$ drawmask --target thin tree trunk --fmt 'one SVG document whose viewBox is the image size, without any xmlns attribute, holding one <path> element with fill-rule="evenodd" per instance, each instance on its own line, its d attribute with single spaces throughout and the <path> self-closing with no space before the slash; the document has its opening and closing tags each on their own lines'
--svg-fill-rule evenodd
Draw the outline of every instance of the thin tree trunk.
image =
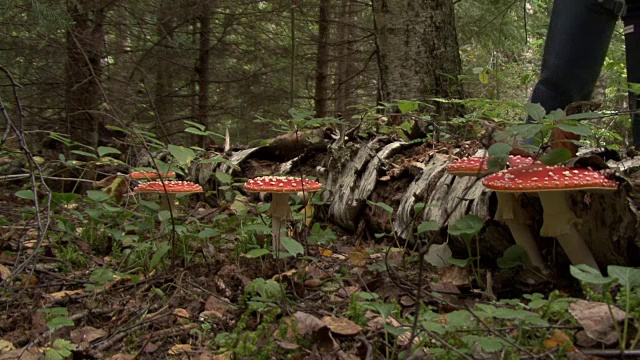
<svg viewBox="0 0 640 360">
<path fill-rule="evenodd" d="M 67 33 L 67 61 L 65 67 L 66 73 L 65 106 L 67 126 L 67 131 L 73 141 L 83 143 L 90 146 L 97 147 L 99 138 L 99 129 L 101 125 L 101 118 L 97 113 L 102 97 L 101 92 L 102 58 L 105 52 L 104 41 L 104 31 L 105 9 L 99 2 L 84 0 L 67 0 L 67 10 L 72 22 Z"/>
<path fill-rule="evenodd" d="M 328 45 L 329 37 L 329 14 L 330 0 L 320 0 L 319 5 L 319 26 L 317 44 L 316 66 L 315 89 L 314 99 L 315 103 L 316 117 L 323 117 L 327 116 L 327 104 L 329 91 L 328 86 L 329 56 L 329 49 Z"/>
<path fill-rule="evenodd" d="M 209 59 L 211 51 L 211 6 L 207 0 L 202 3 L 202 16 L 198 17 L 199 27 L 199 51 L 198 64 L 195 71 L 198 75 L 198 111 L 197 118 L 199 122 L 208 127 L 212 125 L 209 120 L 209 105 L 210 101 L 209 97 L 210 93 L 209 89 L 210 81 L 210 76 Z M 205 146 L 203 137 L 199 141 L 199 146 Z"/>
<path fill-rule="evenodd" d="M 169 121 L 174 118 L 174 103 L 172 93 L 174 76 L 170 59 L 172 54 L 174 31 L 176 20 L 172 10 L 169 6 L 168 2 L 162 2 L 159 4 L 158 27 L 159 46 L 161 51 L 156 68 L 156 86 L 155 90 L 154 103 L 157 116 L 157 134 L 166 141 L 170 140 L 167 134 L 173 134 L 177 132 L 176 126 L 179 125 Z"/>
</svg>

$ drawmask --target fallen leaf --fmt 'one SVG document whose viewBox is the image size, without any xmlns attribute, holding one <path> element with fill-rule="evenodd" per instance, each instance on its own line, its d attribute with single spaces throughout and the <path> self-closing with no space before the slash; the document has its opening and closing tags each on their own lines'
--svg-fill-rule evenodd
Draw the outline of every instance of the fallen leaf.
<svg viewBox="0 0 640 360">
<path fill-rule="evenodd" d="M 295 350 L 299 348 L 300 348 L 300 346 L 296 344 L 290 342 L 284 341 L 276 341 L 276 344 L 282 348 L 284 349 L 291 350 Z"/>
<path fill-rule="evenodd" d="M 137 356 L 138 355 L 126 354 L 115 354 L 108 358 L 107 360 L 134 360 Z"/>
<path fill-rule="evenodd" d="M 233 308 L 228 300 L 220 298 L 216 296 L 210 296 L 207 300 L 204 307 L 205 311 L 214 311 L 222 315 L 224 315 Z"/>
<path fill-rule="evenodd" d="M 6 340 L 2 339 L 0 339 L 0 354 L 3 353 L 5 353 L 15 349 L 15 346 L 10 342 Z"/>
<path fill-rule="evenodd" d="M 362 330 L 362 327 L 350 320 L 345 318 L 338 318 L 331 316 L 326 316 L 322 318 L 322 322 L 333 332 L 337 334 L 344 335 L 354 335 L 358 333 Z"/>
<path fill-rule="evenodd" d="M 192 352 L 193 350 L 192 346 L 189 344 L 175 344 L 166 352 L 170 355 L 175 355 Z"/>
<path fill-rule="evenodd" d="M 90 326 L 84 327 L 72 330 L 70 334 L 70 341 L 76 344 L 86 343 L 90 343 L 98 339 L 106 337 L 109 334 L 104 330 L 95 328 Z"/>
<path fill-rule="evenodd" d="M 452 265 L 449 260 L 452 256 L 452 251 L 449 247 L 446 242 L 442 244 L 434 244 L 430 245 L 426 255 L 424 257 L 425 261 L 437 268 L 441 269 L 447 266 Z"/>
<path fill-rule="evenodd" d="M 334 254 L 332 250 L 321 247 L 319 247 L 319 252 L 322 257 L 330 257 Z"/>
<path fill-rule="evenodd" d="M 40 349 L 36 347 L 32 347 L 28 349 L 22 348 L 16 349 L 0 354 L 0 360 L 39 360 L 43 358 Z"/>
<path fill-rule="evenodd" d="M 8 279 L 11 274 L 11 272 L 8 268 L 1 264 L 0 265 L 0 279 L 4 280 Z"/>
<path fill-rule="evenodd" d="M 370 256 L 365 247 L 359 247 L 352 250 L 348 255 L 348 261 L 351 265 L 359 267 L 363 267 L 367 265 L 370 259 Z"/>
<path fill-rule="evenodd" d="M 48 294 L 44 294 L 43 297 L 47 302 L 53 302 L 58 301 L 64 298 L 68 298 L 74 296 L 74 295 L 85 294 L 84 290 L 64 290 L 66 291 L 61 291 L 53 293 Z"/>
<path fill-rule="evenodd" d="M 470 276 L 468 268 L 463 268 L 456 266 L 449 266 L 444 268 L 443 268 L 440 274 L 440 278 L 442 282 L 448 282 L 456 286 L 465 286 L 470 284 Z"/>
<path fill-rule="evenodd" d="M 605 344 L 611 345 L 617 342 L 618 338 L 614 323 L 614 319 L 617 323 L 621 323 L 626 317 L 626 313 L 620 309 L 614 306 L 599 302 L 592 302 L 583 300 L 579 300 L 569 305 L 569 311 L 574 318 L 582 325 L 585 331 L 588 336 Z M 612 319 L 612 313 L 614 318 Z"/>
<path fill-rule="evenodd" d="M 568 334 L 560 330 L 555 330 L 550 337 L 544 339 L 543 343 L 545 348 L 549 350 L 554 348 L 563 346 L 567 344 L 571 344 L 572 341 Z M 572 345 L 565 348 L 568 351 L 574 351 L 577 349 Z"/>
</svg>

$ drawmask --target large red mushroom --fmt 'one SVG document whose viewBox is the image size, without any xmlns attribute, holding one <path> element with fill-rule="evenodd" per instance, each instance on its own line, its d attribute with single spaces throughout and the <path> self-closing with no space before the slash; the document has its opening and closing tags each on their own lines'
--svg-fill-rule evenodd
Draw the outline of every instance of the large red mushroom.
<svg viewBox="0 0 640 360">
<path fill-rule="evenodd" d="M 280 238 L 284 229 L 281 228 L 284 221 L 290 217 L 291 211 L 289 205 L 289 194 L 301 192 L 306 196 L 306 193 L 321 190 L 322 185 L 316 181 L 310 179 L 304 178 L 285 176 L 264 176 L 248 180 L 244 185 L 246 191 L 253 192 L 266 192 L 272 194 L 272 201 L 268 212 L 272 217 L 272 247 L 275 252 L 281 249 Z"/>
<path fill-rule="evenodd" d="M 592 254 L 574 226 L 578 219 L 569 206 L 567 192 L 579 190 L 615 191 L 617 187 L 617 182 L 606 178 L 595 170 L 584 168 L 572 168 L 535 164 L 527 166 L 506 170 L 488 176 L 483 179 L 483 186 L 496 191 L 513 192 L 534 192 L 539 194 L 543 210 L 543 225 L 540 232 L 541 236 L 556 237 L 573 264 L 585 264 L 598 270 L 598 266 Z"/>
<path fill-rule="evenodd" d="M 515 194 L 498 191 L 496 193 L 498 206 L 496 212 L 495 219 L 506 224 L 510 231 L 517 245 L 523 248 L 528 256 L 529 264 L 544 270 L 546 267 L 532 233 L 525 220 L 526 213 L 515 199 Z M 448 165 L 447 170 L 450 174 L 458 176 L 478 176 L 486 174 L 488 171 L 486 157 L 475 156 L 455 161 Z M 534 164 L 534 159 L 517 155 L 513 155 L 509 157 L 508 165 L 512 168 Z"/>
</svg>

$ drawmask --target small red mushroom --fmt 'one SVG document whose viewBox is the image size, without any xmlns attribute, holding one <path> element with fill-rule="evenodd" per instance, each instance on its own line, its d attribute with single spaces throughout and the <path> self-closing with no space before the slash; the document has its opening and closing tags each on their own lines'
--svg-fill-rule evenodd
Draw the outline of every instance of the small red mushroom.
<svg viewBox="0 0 640 360">
<path fill-rule="evenodd" d="M 272 244 L 273 250 L 277 252 L 281 248 L 280 240 L 282 231 L 281 226 L 284 221 L 289 218 L 290 214 L 289 199 L 289 194 L 301 192 L 305 193 L 321 190 L 322 185 L 316 181 L 310 179 L 304 178 L 281 176 L 264 176 L 248 180 L 244 185 L 246 191 L 253 192 L 263 192 L 272 193 L 272 201 L 268 212 L 272 217 L 272 236 L 273 240 Z"/>
<path fill-rule="evenodd" d="M 615 191 L 618 186 L 617 182 L 606 178 L 595 170 L 584 168 L 570 168 L 535 164 L 527 166 L 506 170 L 488 176 L 483 179 L 483 186 L 496 191 L 511 192 L 535 192 L 539 194 L 543 209 L 543 225 L 540 232 L 541 236 L 556 237 L 574 265 L 579 264 L 586 264 L 598 270 L 598 265 L 584 241 L 578 233 L 574 225 L 578 220 L 568 204 L 567 191 L 590 190 Z"/>
<path fill-rule="evenodd" d="M 167 197 L 163 197 L 164 201 L 162 202 L 161 209 L 164 210 L 169 210 L 170 207 L 175 201 L 176 194 L 181 193 L 196 193 L 203 192 L 203 189 L 201 185 L 192 182 L 184 181 L 152 181 L 140 184 L 133 189 L 134 193 L 166 193 Z"/>
<path fill-rule="evenodd" d="M 530 264 L 541 269 L 545 269 L 546 267 L 531 231 L 524 219 L 526 213 L 515 199 L 515 194 L 496 191 L 498 206 L 496 212 L 495 219 L 506 224 L 510 231 L 517 245 L 521 246 L 527 254 Z M 476 156 L 462 159 L 452 163 L 447 167 L 447 171 L 451 174 L 459 176 L 478 176 L 486 174 L 488 171 L 486 157 Z M 534 159 L 517 155 L 510 155 L 508 164 L 512 168 L 523 166 L 534 164 Z"/>
</svg>

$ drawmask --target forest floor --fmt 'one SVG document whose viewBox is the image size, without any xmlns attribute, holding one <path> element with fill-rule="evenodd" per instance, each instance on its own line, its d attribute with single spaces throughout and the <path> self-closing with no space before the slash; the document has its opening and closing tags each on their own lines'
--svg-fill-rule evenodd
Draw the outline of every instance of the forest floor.
<svg viewBox="0 0 640 360">
<path fill-rule="evenodd" d="M 291 230 L 288 235 L 305 245 L 306 255 L 275 260 L 272 254 L 248 256 L 248 242 L 254 251 L 270 237 L 261 231 L 251 232 L 237 217 L 243 206 L 257 228 L 263 220 L 245 198 L 219 210 L 192 199 L 180 208 L 187 216 L 177 218 L 173 241 L 169 225 L 154 223 L 146 229 L 143 224 L 149 217 L 137 217 L 95 201 L 83 204 L 79 199 L 67 199 L 67 205 L 53 208 L 46 218 L 51 220 L 46 236 L 39 236 L 36 218 L 25 212 L 34 202 L 14 195 L 21 188 L 0 186 L 0 306 L 0 359 L 111 359 L 380 359 L 384 358 L 425 359 L 511 359 L 515 358 L 594 359 L 617 352 L 621 337 L 626 346 L 637 346 L 636 331 L 623 331 L 625 312 L 609 305 L 617 302 L 611 297 L 595 295 L 587 302 L 576 280 L 566 275 L 544 275 L 520 268 L 501 270 L 483 261 L 473 267 L 446 266 L 437 268 L 420 259 L 415 250 L 388 238 L 363 241 L 328 224 L 322 224 L 324 236 L 332 239 L 323 246 L 311 244 L 318 229 Z M 122 233 L 96 219 L 120 221 Z M 610 288 L 615 296 L 620 286 Z"/>
</svg>

